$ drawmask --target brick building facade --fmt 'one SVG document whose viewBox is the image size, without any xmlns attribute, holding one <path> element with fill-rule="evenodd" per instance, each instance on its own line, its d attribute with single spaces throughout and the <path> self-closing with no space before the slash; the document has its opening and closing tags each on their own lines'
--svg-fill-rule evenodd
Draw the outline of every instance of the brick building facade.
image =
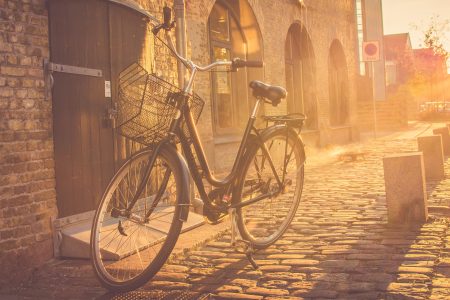
<svg viewBox="0 0 450 300">
<path fill-rule="evenodd" d="M 243 39 L 245 46 L 236 51 L 232 42 L 220 43 L 220 37 L 217 45 L 231 45 L 230 49 L 249 59 L 262 59 L 265 63 L 265 70 L 251 70 L 240 73 L 230 80 L 232 87 L 238 87 L 239 98 L 246 100 L 233 113 L 241 116 L 253 103 L 245 82 L 251 79 L 260 79 L 269 83 L 288 87 L 291 99 L 276 109 L 266 105 L 264 113 L 309 112 L 311 121 L 303 136 L 311 146 L 348 142 L 356 138 L 356 80 L 358 69 L 358 45 L 356 31 L 355 2 L 351 0 L 336 1 L 318 0 L 295 1 L 243 0 L 224 1 L 202 0 L 186 0 L 186 10 L 188 45 L 188 53 L 193 60 L 201 64 L 210 63 L 215 53 L 212 42 L 216 35 L 210 19 L 211 12 L 217 9 L 219 23 L 223 21 L 219 13 L 227 9 L 230 25 L 234 21 L 240 29 L 234 40 Z M 15 278 L 26 278 L 32 269 L 53 256 L 52 237 L 52 220 L 61 216 L 57 208 L 66 200 L 57 194 L 57 186 L 64 184 L 64 178 L 55 173 L 55 158 L 54 154 L 56 117 L 52 111 L 52 98 L 45 93 L 46 81 L 43 69 L 43 60 L 51 57 L 48 52 L 51 47 L 48 29 L 52 19 L 43 0 L 0 0 L 0 226 L 0 284 Z M 235 125 L 226 123 L 220 128 L 221 109 L 216 102 L 220 89 L 212 87 L 211 81 L 218 82 L 225 79 L 212 74 L 200 74 L 197 80 L 196 91 L 207 103 L 199 123 L 199 129 L 212 167 L 219 173 L 230 167 L 238 141 L 240 121 L 237 116 Z M 140 4 L 146 9 L 158 15 L 164 1 L 140 0 Z M 175 64 L 165 64 L 161 74 L 174 81 Z M 227 130 L 230 124 L 238 129 Z M 105 183 L 101 181 L 99 189 L 104 188 Z"/>
<path fill-rule="evenodd" d="M 313 103 L 312 115 L 307 116 L 315 122 L 305 130 L 303 135 L 308 145 L 313 147 L 333 143 L 345 143 L 355 138 L 355 131 L 351 129 L 356 123 L 356 80 L 358 59 L 356 33 L 355 7 L 354 1 L 337 1 L 332 4 L 328 1 L 306 1 L 306 6 L 302 7 L 297 1 L 247 1 L 241 1 L 239 9 L 252 16 L 252 25 L 257 27 L 253 30 L 260 32 L 258 44 L 261 48 L 259 58 L 265 61 L 264 73 L 248 75 L 248 79 L 259 78 L 269 83 L 288 87 L 288 92 L 292 93 L 287 82 L 286 65 L 286 43 L 289 31 L 295 26 L 299 26 L 299 43 L 309 43 L 305 50 L 307 58 L 302 57 L 302 62 L 308 66 L 303 72 L 314 74 L 312 79 L 304 84 L 312 96 L 308 100 Z M 192 59 L 205 64 L 211 62 L 210 47 L 208 43 L 208 20 L 215 1 L 187 1 L 187 19 L 188 37 Z M 231 165 L 234 152 L 229 149 L 237 150 L 238 133 L 237 138 L 220 136 L 213 128 L 214 118 L 211 114 L 211 109 L 205 109 L 200 122 L 200 133 L 209 147 L 210 160 L 218 171 L 222 171 Z M 333 56 L 331 52 L 333 43 L 342 52 L 338 59 L 345 65 L 345 97 L 346 115 L 340 122 L 331 123 L 335 112 L 330 101 L 333 92 L 330 86 L 330 67 Z M 205 99 L 213 98 L 208 75 L 204 74 L 200 83 L 196 87 L 196 91 Z M 278 112 L 293 112 L 286 101 L 278 108 Z M 270 106 L 266 104 L 264 113 L 276 113 Z M 299 96 L 293 101 L 301 101 Z M 211 107 L 211 102 L 206 107 Z M 245 11 L 251 9 L 251 13 Z M 246 89 L 245 85 L 240 89 Z"/>
<path fill-rule="evenodd" d="M 32 267 L 38 265 L 52 257 L 53 250 L 51 228 L 51 218 L 57 217 L 53 152 L 52 127 L 52 112 L 51 101 L 45 98 L 44 91 L 43 59 L 49 57 L 48 25 L 47 12 L 43 0 L 23 1 L 15 1 L 1 0 L 0 5 L 0 267 L 0 286 L 7 280 L 16 280 L 30 272 Z"/>
</svg>

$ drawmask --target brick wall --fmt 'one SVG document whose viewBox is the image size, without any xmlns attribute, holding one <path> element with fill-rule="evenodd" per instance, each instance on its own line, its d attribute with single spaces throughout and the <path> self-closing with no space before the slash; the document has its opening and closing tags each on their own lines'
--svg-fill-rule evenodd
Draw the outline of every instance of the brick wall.
<svg viewBox="0 0 450 300">
<path fill-rule="evenodd" d="M 51 218 L 57 215 L 56 203 L 53 153 L 51 101 L 44 96 L 44 82 L 42 61 L 49 56 L 48 39 L 47 14 L 43 0 L 0 0 L 0 267 L 0 287 L 7 280 L 14 282 L 18 278 L 24 279 L 33 268 L 52 257 Z"/>
<path fill-rule="evenodd" d="M 387 100 L 383 101 L 376 101 L 377 125 L 377 129 L 381 131 L 392 131 L 402 129 L 407 127 L 408 119 L 413 119 L 415 111 L 417 111 L 415 102 L 410 90 L 407 86 L 401 86 L 394 89 L 387 89 Z M 374 127 L 373 104 L 372 86 L 368 77 L 359 77 L 357 112 L 357 122 L 359 131 L 363 132 L 368 131 L 373 131 Z"/>
<path fill-rule="evenodd" d="M 405 102 L 399 101 L 390 100 L 386 101 L 376 101 L 377 125 L 377 130 L 382 131 L 392 131 L 401 129 L 407 127 L 407 107 Z M 372 131 L 374 128 L 373 103 L 370 101 L 362 101 L 358 103 L 358 122 L 359 130 L 363 132 L 366 131 Z"/>
</svg>

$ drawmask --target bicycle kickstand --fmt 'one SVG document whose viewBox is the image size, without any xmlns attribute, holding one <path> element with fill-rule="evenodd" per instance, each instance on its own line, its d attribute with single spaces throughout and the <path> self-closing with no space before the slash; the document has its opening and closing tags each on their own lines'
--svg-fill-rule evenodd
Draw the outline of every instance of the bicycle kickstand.
<svg viewBox="0 0 450 300">
<path fill-rule="evenodd" d="M 233 208 L 229 210 L 229 211 L 231 226 L 231 246 L 235 247 L 236 251 L 239 252 L 243 252 L 252 266 L 255 270 L 259 269 L 259 267 L 253 257 L 254 251 L 254 249 L 251 243 L 251 242 L 241 239 L 243 238 L 239 238 L 239 234 L 237 230 L 236 217 L 236 209 Z M 242 248 L 239 247 L 239 244 L 241 244 Z M 242 251 L 239 251 L 239 249 L 242 249 Z"/>
</svg>

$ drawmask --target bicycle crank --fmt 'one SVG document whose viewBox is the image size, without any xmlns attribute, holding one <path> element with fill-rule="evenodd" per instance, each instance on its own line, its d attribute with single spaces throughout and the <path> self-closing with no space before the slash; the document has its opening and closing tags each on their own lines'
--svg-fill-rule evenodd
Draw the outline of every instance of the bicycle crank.
<svg viewBox="0 0 450 300">
<path fill-rule="evenodd" d="M 117 228 L 119 232 L 122 236 L 128 236 L 128 234 L 126 233 L 124 228 L 122 224 L 122 221 L 119 220 L 118 224 L 118 228 Z"/>
</svg>

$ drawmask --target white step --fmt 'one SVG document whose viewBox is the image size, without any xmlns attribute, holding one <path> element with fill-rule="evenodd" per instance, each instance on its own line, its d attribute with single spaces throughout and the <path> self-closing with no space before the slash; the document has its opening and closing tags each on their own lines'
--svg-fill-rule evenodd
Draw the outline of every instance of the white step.
<svg viewBox="0 0 450 300">
<path fill-rule="evenodd" d="M 54 220 L 55 234 L 55 256 L 69 258 L 84 258 L 86 259 L 90 257 L 90 239 L 91 229 L 94 211 L 89 212 L 60 219 Z M 103 244 L 107 247 L 102 248 L 103 257 L 108 259 L 115 260 L 128 256 L 134 253 L 136 249 L 131 249 L 128 245 L 123 246 L 107 242 Z M 165 234 L 169 231 L 168 223 L 161 219 L 158 223 L 152 222 L 152 226 L 147 227 L 148 233 L 155 237 L 155 244 L 164 240 Z M 189 231 L 204 224 L 204 220 L 203 216 L 190 211 L 187 222 L 183 223 L 182 233 Z M 112 219 L 110 226 L 113 228 L 117 226 L 118 220 Z M 169 213 L 164 217 L 169 220 L 173 217 L 173 213 Z M 148 247 L 153 245 L 145 245 L 141 243 L 142 247 Z M 119 247 L 120 251 L 116 251 Z"/>
</svg>

